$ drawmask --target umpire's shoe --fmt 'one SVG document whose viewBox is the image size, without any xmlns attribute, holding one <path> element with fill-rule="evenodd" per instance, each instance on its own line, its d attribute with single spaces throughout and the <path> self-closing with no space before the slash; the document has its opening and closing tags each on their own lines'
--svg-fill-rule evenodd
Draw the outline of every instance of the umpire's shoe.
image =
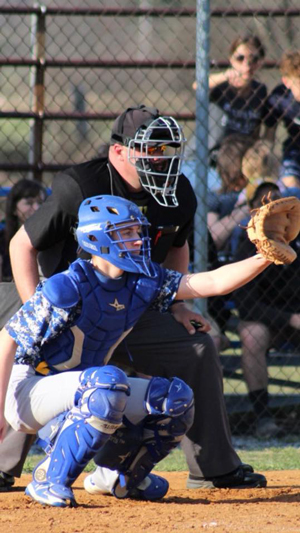
<svg viewBox="0 0 300 533">
<path fill-rule="evenodd" d="M 4 472 L 0 471 L 0 492 L 5 492 L 10 490 L 14 484 L 15 482 L 15 478 L 12 476 Z"/>
<path fill-rule="evenodd" d="M 218 477 L 206 478 L 197 477 L 190 474 L 187 483 L 187 489 L 193 489 L 225 488 L 234 489 L 261 488 L 267 487 L 267 479 L 261 474 L 255 473 L 250 465 L 241 464 L 237 469 L 230 473 Z"/>
<path fill-rule="evenodd" d="M 126 498 L 130 498 L 142 500 L 154 501 L 163 498 L 168 491 L 169 487 L 168 481 L 160 476 L 150 473 L 140 484 L 137 488 L 133 489 L 126 493 Z M 106 488 L 98 486 L 100 485 L 96 483 L 92 473 L 84 479 L 84 486 L 85 490 L 91 494 L 102 494 L 107 492 Z M 118 498 L 123 496 L 118 495 L 115 489 L 110 492 Z"/>
</svg>

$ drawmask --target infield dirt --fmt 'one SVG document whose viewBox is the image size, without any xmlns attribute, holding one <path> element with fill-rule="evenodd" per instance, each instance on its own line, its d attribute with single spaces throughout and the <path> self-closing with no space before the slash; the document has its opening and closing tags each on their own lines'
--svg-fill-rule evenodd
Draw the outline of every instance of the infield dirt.
<svg viewBox="0 0 300 533">
<path fill-rule="evenodd" d="M 129 500 L 118 500 L 111 496 L 90 496 L 83 488 L 83 479 L 87 474 L 81 475 L 74 485 L 74 493 L 79 506 L 71 509 L 52 508 L 35 503 L 24 495 L 24 489 L 31 479 L 31 475 L 24 475 L 16 481 L 15 489 L 7 493 L 0 493 L 0 533 L 109 533 L 113 532 L 124 533 L 149 533 L 190 532 L 195 533 L 206 531 L 221 533 L 275 533 L 279 532 L 290 533 L 300 533 L 300 471 L 267 471 L 268 489 L 236 490 L 186 490 L 185 485 L 187 476 L 185 472 L 175 472 L 161 473 L 170 481 L 170 489 L 163 501 L 154 503 Z"/>
</svg>

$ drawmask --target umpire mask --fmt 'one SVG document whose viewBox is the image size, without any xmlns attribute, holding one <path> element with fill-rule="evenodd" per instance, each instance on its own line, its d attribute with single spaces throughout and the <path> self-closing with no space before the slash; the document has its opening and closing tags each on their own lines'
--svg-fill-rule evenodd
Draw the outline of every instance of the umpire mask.
<svg viewBox="0 0 300 533">
<path fill-rule="evenodd" d="M 183 135 L 182 129 L 174 118 L 167 116 L 159 116 L 158 118 L 149 120 L 138 129 L 133 139 L 128 142 L 128 156 L 130 163 L 136 167 L 141 183 L 144 189 L 153 196 L 160 205 L 168 207 L 178 207 L 178 202 L 176 196 L 176 189 L 184 153 L 184 144 L 186 140 Z"/>
</svg>

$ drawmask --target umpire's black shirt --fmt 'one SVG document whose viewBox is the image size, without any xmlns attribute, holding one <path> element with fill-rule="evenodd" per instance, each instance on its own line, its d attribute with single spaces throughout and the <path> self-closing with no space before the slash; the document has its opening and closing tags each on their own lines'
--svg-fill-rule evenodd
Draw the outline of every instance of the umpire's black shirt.
<svg viewBox="0 0 300 533">
<path fill-rule="evenodd" d="M 108 153 L 106 148 L 105 156 L 77 165 L 57 174 L 54 178 L 52 186 L 52 193 L 42 205 L 25 223 L 25 228 L 33 246 L 39 253 L 39 263 L 44 276 L 49 277 L 53 274 L 67 269 L 69 264 L 77 258 L 77 244 L 74 238 L 74 229 L 76 225 L 79 206 L 85 198 L 105 194 L 110 194 L 123 197 L 137 204 L 151 223 L 150 234 L 152 241 L 152 259 L 160 264 L 164 261 L 170 248 L 183 246 L 191 230 L 194 216 L 197 205 L 195 194 L 189 181 L 184 175 L 180 175 L 177 188 L 178 208 L 160 206 L 152 196 L 143 190 L 137 193 L 129 191 L 125 182 L 117 171 L 108 161 Z"/>
</svg>

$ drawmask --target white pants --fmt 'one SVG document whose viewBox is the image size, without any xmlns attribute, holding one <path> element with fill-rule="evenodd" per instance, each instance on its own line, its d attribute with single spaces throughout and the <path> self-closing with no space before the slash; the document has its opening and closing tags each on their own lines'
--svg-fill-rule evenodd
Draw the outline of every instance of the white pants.
<svg viewBox="0 0 300 533">
<path fill-rule="evenodd" d="M 11 376 L 6 399 L 5 408 L 5 417 L 8 422 L 15 430 L 34 434 L 51 420 L 63 412 L 68 411 L 74 406 L 74 397 L 79 385 L 80 371 L 69 372 L 69 371 L 54 375 L 48 376 L 36 376 L 32 367 L 28 365 L 14 365 Z M 147 414 L 144 408 L 144 401 L 149 380 L 138 378 L 128 378 L 131 388 L 131 393 L 127 400 L 125 412 L 126 417 L 134 424 L 140 422 Z"/>
</svg>

